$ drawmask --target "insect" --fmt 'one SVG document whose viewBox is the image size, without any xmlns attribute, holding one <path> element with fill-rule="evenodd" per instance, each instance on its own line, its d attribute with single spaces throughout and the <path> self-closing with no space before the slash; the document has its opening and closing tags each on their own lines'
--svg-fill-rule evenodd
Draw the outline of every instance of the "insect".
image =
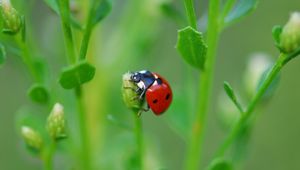
<svg viewBox="0 0 300 170">
<path fill-rule="evenodd" d="M 145 97 L 147 102 L 148 108 L 143 111 L 148 111 L 150 108 L 154 113 L 156 115 L 160 115 L 166 111 L 170 105 L 172 101 L 172 91 L 170 86 L 168 82 L 162 77 L 159 74 L 151 72 L 146 70 L 141 70 L 143 71 L 138 71 L 131 74 L 130 80 L 135 83 L 137 87 L 136 92 L 139 96 L 138 100 L 143 100 Z"/>
</svg>

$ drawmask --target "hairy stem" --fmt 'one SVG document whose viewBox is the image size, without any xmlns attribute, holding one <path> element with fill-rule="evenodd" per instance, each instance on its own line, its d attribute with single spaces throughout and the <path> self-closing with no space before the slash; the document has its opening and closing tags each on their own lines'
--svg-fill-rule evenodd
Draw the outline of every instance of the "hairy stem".
<svg viewBox="0 0 300 170">
<path fill-rule="evenodd" d="M 199 97 L 198 108 L 195 120 L 192 126 L 192 131 L 191 131 L 189 144 L 187 152 L 186 165 L 186 170 L 194 170 L 198 169 L 200 161 L 201 155 L 203 138 L 204 134 L 204 129 L 206 117 L 207 110 L 210 98 L 212 82 L 212 76 L 213 78 L 215 60 L 217 45 L 219 34 L 219 21 L 218 23 L 219 0 L 211 0 L 209 6 L 209 15 L 208 32 L 207 37 L 208 49 L 206 62 L 205 69 L 201 74 L 200 78 L 199 91 Z"/>
</svg>

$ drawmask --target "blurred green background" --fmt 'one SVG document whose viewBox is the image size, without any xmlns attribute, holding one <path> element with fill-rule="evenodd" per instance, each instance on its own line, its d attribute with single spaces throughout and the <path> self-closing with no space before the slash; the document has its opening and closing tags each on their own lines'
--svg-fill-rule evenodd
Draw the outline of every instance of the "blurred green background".
<svg viewBox="0 0 300 170">
<path fill-rule="evenodd" d="M 101 104 L 103 112 L 100 117 L 105 118 L 108 114 L 114 116 L 130 125 L 131 114 L 122 103 L 120 90 L 121 84 L 121 75 L 130 70 L 148 69 L 159 73 L 168 79 L 173 88 L 175 98 L 180 98 L 183 93 L 197 93 L 197 80 L 193 81 L 191 86 L 187 86 L 186 77 L 198 78 L 197 73 L 188 68 L 187 64 L 180 58 L 175 48 L 178 26 L 174 21 L 163 14 L 160 8 L 161 0 L 135 0 L 130 1 L 114 0 L 111 14 L 102 22 L 93 35 L 91 57 L 98 67 L 97 73 L 105 85 L 100 86 L 94 85 L 93 89 L 99 87 L 106 97 Z M 276 58 L 279 53 L 273 44 L 271 30 L 274 25 L 286 23 L 291 12 L 300 10 L 300 1 L 292 0 L 262 0 L 255 11 L 249 16 L 225 30 L 221 37 L 218 50 L 212 101 L 208 118 L 207 129 L 204 147 L 204 166 L 208 162 L 226 134 L 217 120 L 217 101 L 219 93 L 223 90 L 222 85 L 224 80 L 232 82 L 233 86 L 239 86 L 243 79 L 243 75 L 249 56 L 255 52 L 265 52 Z M 298 104 L 300 100 L 300 81 L 297 77 L 300 70 L 300 57 L 291 62 L 283 69 L 279 86 L 271 101 L 266 104 L 265 108 L 256 121 L 250 141 L 250 147 L 242 169 L 251 170 L 285 170 L 300 170 L 300 149 L 298 145 L 300 141 L 300 109 Z M 34 104 L 27 98 L 26 93 L 31 84 L 31 80 L 26 69 L 18 57 L 9 55 L 6 64 L 0 68 L 0 169 L 6 170 L 27 169 L 41 169 L 41 163 L 36 159 L 31 157 L 24 148 L 15 125 L 16 112 L 23 106 L 28 105 L 35 108 L 37 112 L 42 109 Z M 164 116 L 156 117 L 150 112 L 142 114 L 144 125 L 146 146 L 150 148 L 149 164 L 154 165 L 153 169 L 166 168 L 172 170 L 182 169 L 185 150 L 185 142 L 167 123 L 173 113 L 187 106 L 181 106 L 176 103 Z M 62 35 L 58 17 L 48 9 L 42 1 L 38 0 L 32 3 L 30 22 L 33 26 L 31 31 L 39 52 L 49 62 L 54 84 L 61 67 L 64 65 Z M 106 163 L 117 164 L 126 156 L 127 148 L 135 148 L 130 138 L 134 135 L 102 119 L 100 125 L 106 133 L 100 137 L 102 141 L 99 145 L 103 145 L 102 151 L 96 161 L 105 169 L 122 169 L 123 165 L 101 165 Z M 191 113 L 196 106 L 194 102 L 195 96 L 191 95 L 189 104 Z M 173 1 L 177 9 L 184 11 L 181 1 Z M 56 161 L 57 167 L 63 162 L 58 154 Z M 18 3 L 17 9 L 22 9 L 22 3 Z M 206 6 L 197 11 L 206 11 Z M 67 113 L 68 117 L 72 117 L 72 113 Z M 93 106 L 100 104 L 91 102 Z M 72 107 L 71 103 L 65 107 Z M 66 96 L 72 94 L 68 91 Z M 76 127 L 73 131 L 76 135 Z M 70 121 L 72 126 L 77 127 Z"/>
</svg>

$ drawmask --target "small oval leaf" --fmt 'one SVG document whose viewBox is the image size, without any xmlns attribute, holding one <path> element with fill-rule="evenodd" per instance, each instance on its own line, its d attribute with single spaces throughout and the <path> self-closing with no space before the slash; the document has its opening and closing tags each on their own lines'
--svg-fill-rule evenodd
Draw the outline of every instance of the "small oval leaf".
<svg viewBox="0 0 300 170">
<path fill-rule="evenodd" d="M 28 95 L 31 99 L 32 101 L 43 104 L 47 102 L 49 98 L 49 94 L 47 90 L 43 85 L 39 84 L 34 84 L 28 91 Z"/>
<path fill-rule="evenodd" d="M 2 45 L 0 45 L 0 65 L 1 67 L 2 63 L 3 65 L 6 60 L 6 51 L 4 46 Z"/>
<path fill-rule="evenodd" d="M 231 12 L 226 16 L 225 21 L 226 24 L 230 24 L 237 21 L 243 17 L 248 15 L 249 14 L 254 10 L 256 9 L 258 2 L 258 0 L 239 0 Z"/>
<path fill-rule="evenodd" d="M 218 158 L 214 160 L 213 160 L 207 169 L 208 170 L 233 170 L 233 168 L 232 163 L 229 162 L 222 158 Z"/>
<path fill-rule="evenodd" d="M 86 61 L 82 61 L 74 65 L 68 67 L 63 70 L 60 76 L 60 77 L 59 81 L 62 87 L 66 89 L 71 89 L 81 85 L 92 80 L 95 74 L 95 67 L 91 65 Z"/>
<path fill-rule="evenodd" d="M 179 52 L 185 61 L 191 65 L 192 66 L 202 70 L 204 69 L 204 66 L 207 49 L 207 46 L 204 41 L 202 33 L 197 31 L 191 27 L 189 26 L 185 28 L 178 31 L 178 39 L 176 47 Z"/>
<path fill-rule="evenodd" d="M 243 112 L 243 110 L 239 101 L 238 101 L 236 96 L 233 90 L 233 89 L 229 83 L 225 81 L 224 84 L 224 89 L 226 93 L 228 96 L 239 110 L 241 112 Z"/>
<path fill-rule="evenodd" d="M 283 27 L 279 25 L 277 25 L 273 27 L 272 30 L 272 35 L 275 42 L 275 46 L 281 51 L 282 51 L 280 45 L 280 38 L 282 31 Z"/>
<path fill-rule="evenodd" d="M 105 0 L 104 0 L 98 5 L 99 6 L 95 8 L 94 15 L 92 20 L 92 24 L 95 25 L 105 18 L 109 13 L 111 10 L 111 5 L 109 1 Z"/>
</svg>

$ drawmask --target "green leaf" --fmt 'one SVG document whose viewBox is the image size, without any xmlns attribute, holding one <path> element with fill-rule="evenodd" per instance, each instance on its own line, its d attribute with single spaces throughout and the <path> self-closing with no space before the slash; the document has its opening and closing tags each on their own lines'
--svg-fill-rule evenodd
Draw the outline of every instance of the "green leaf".
<svg viewBox="0 0 300 170">
<path fill-rule="evenodd" d="M 92 25 L 95 25 L 105 18 L 109 13 L 111 10 L 111 6 L 110 2 L 106 0 L 102 0 L 102 1 L 95 9 L 94 14 L 92 18 Z"/>
<path fill-rule="evenodd" d="M 188 136 L 191 128 L 192 122 L 191 118 L 188 113 L 191 113 L 191 110 L 189 110 L 189 103 L 187 102 L 191 102 L 185 99 L 187 99 L 187 95 L 183 93 L 177 93 L 176 96 L 174 96 L 171 107 L 168 109 L 169 114 L 166 114 L 167 122 L 171 129 L 181 137 L 185 140 Z"/>
<path fill-rule="evenodd" d="M 276 47 L 281 51 L 282 51 L 280 47 L 280 38 L 282 31 L 283 27 L 279 25 L 277 25 L 273 27 L 272 31 L 272 35 L 275 42 Z"/>
<path fill-rule="evenodd" d="M 6 60 L 6 51 L 4 46 L 0 44 L 0 66 L 3 65 Z"/>
<path fill-rule="evenodd" d="M 277 25 L 272 28 L 272 32 L 273 38 L 276 44 L 280 44 L 280 36 L 283 28 L 281 27 L 283 26 Z"/>
<path fill-rule="evenodd" d="M 202 33 L 197 31 L 191 27 L 189 26 L 185 28 L 178 31 L 178 39 L 176 47 L 179 52 L 185 61 L 192 66 L 202 70 L 204 69 L 205 59 L 207 50 L 207 46 L 204 41 Z"/>
<path fill-rule="evenodd" d="M 207 169 L 208 170 L 233 170 L 233 167 L 231 162 L 229 162 L 222 158 L 218 158 L 214 160 L 213 160 Z"/>
<path fill-rule="evenodd" d="M 223 85 L 224 87 L 224 89 L 225 91 L 228 96 L 240 111 L 241 112 L 243 112 L 243 110 L 241 106 L 241 105 L 237 99 L 237 98 L 233 90 L 233 89 L 229 83 L 225 81 Z"/>
<path fill-rule="evenodd" d="M 68 67 L 63 70 L 60 76 L 60 77 L 59 81 L 62 87 L 66 89 L 71 89 L 81 85 L 92 80 L 95 74 L 95 67 L 91 65 L 86 61 L 82 61 L 74 65 Z"/>
<path fill-rule="evenodd" d="M 258 0 L 239 0 L 231 12 L 226 16 L 225 21 L 226 24 L 230 24 L 239 20 L 244 17 L 248 15 L 257 8 Z"/>
<path fill-rule="evenodd" d="M 56 2 L 56 0 L 44 0 L 47 5 L 54 11 L 57 13 L 59 13 L 58 6 Z"/>
<path fill-rule="evenodd" d="M 49 99 L 49 94 L 47 90 L 43 85 L 39 84 L 34 84 L 28 91 L 28 95 L 31 99 L 32 101 L 43 104 L 44 104 L 45 102 L 46 104 Z"/>
</svg>

